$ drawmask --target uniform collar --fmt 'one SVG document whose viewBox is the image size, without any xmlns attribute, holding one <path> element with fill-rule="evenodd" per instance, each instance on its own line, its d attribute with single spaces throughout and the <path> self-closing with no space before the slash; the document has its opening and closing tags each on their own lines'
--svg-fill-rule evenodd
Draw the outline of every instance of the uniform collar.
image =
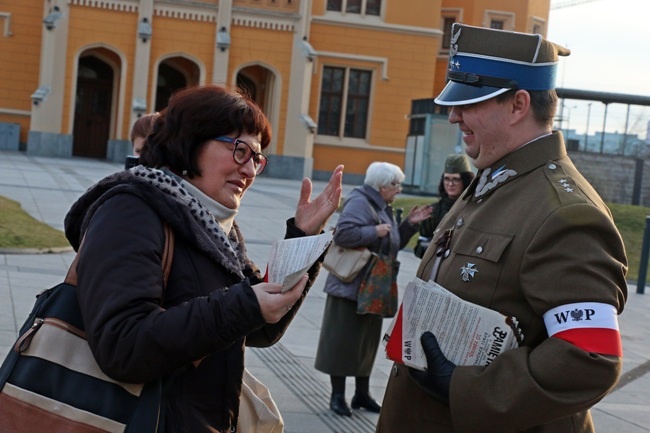
<svg viewBox="0 0 650 433">
<path fill-rule="evenodd" d="M 498 188 L 514 179 L 532 171 L 544 165 L 549 161 L 565 158 L 567 154 L 562 135 L 558 131 L 554 131 L 550 134 L 545 135 L 523 145 L 493 164 L 492 166 L 478 172 L 476 176 L 461 198 L 466 199 L 472 196 L 476 199 L 480 199 Z"/>
</svg>

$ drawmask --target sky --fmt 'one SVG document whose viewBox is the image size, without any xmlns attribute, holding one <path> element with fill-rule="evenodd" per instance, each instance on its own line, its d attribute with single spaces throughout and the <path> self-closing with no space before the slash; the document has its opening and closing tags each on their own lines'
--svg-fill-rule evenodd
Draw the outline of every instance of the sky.
<svg viewBox="0 0 650 433">
<path fill-rule="evenodd" d="M 552 0 L 546 39 L 571 49 L 571 55 L 560 59 L 557 78 L 557 87 L 639 95 L 650 97 L 650 10 L 650 0 Z M 589 118 L 588 132 L 592 134 L 603 129 L 604 104 L 595 101 L 589 109 L 586 103 L 578 101 L 565 101 L 563 128 L 574 129 L 583 135 L 587 129 L 587 119 Z M 606 131 L 623 133 L 627 121 L 629 131 L 645 139 L 650 117 L 650 107 L 631 106 L 628 119 L 626 105 L 609 104 Z M 570 6 L 558 7 L 553 5 L 574 3 Z"/>
</svg>

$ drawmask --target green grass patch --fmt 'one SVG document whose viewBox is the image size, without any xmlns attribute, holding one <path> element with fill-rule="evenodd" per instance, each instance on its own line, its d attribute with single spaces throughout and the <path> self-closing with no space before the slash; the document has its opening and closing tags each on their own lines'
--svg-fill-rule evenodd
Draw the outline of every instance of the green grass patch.
<svg viewBox="0 0 650 433">
<path fill-rule="evenodd" d="M 627 276 L 627 280 L 636 283 L 638 279 L 643 236 L 645 227 L 646 216 L 650 215 L 650 207 L 645 207 L 628 205 L 608 204 L 612 213 L 616 225 L 620 232 L 624 242 L 627 254 L 629 267 Z M 396 199 L 393 205 L 394 209 L 403 208 L 403 217 L 407 216 L 409 211 L 414 205 L 421 204 L 430 204 L 438 199 L 434 197 L 402 196 Z M 412 249 L 415 245 L 417 238 L 416 234 L 409 242 L 406 248 Z"/>
<path fill-rule="evenodd" d="M 68 247 L 69 243 L 62 232 L 53 228 L 48 225 L 37 220 L 32 217 L 22 209 L 19 203 L 4 197 L 0 196 L 0 248 L 9 249 L 44 249 Z"/>
</svg>

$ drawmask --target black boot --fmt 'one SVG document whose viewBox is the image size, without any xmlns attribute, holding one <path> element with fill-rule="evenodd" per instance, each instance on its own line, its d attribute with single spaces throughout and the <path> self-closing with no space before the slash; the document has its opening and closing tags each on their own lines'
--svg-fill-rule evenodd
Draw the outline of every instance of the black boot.
<svg viewBox="0 0 650 433">
<path fill-rule="evenodd" d="M 358 409 L 363 408 L 370 412 L 379 413 L 381 409 L 381 406 L 367 393 L 360 394 L 356 393 L 355 394 L 351 402 L 352 409 Z"/>
<path fill-rule="evenodd" d="M 350 409 L 347 403 L 346 403 L 344 394 L 336 393 L 332 393 L 330 403 L 330 409 L 332 410 L 337 414 L 341 416 L 351 416 L 352 414 Z"/>
</svg>

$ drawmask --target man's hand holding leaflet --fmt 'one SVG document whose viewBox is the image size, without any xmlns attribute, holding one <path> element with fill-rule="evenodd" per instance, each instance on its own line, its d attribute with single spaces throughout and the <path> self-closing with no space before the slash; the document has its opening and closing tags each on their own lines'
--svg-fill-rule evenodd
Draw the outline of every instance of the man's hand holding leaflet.
<svg viewBox="0 0 650 433">
<path fill-rule="evenodd" d="M 523 338 L 517 328 L 516 319 L 505 316 L 497 312 L 466 301 L 453 294 L 434 282 L 426 282 L 416 278 L 407 285 L 401 306 L 384 339 L 388 358 L 420 370 L 426 370 L 427 358 L 420 341 L 422 334 L 428 331 L 433 333 L 445 357 L 455 365 L 487 365 L 502 352 L 516 347 Z"/>
</svg>

